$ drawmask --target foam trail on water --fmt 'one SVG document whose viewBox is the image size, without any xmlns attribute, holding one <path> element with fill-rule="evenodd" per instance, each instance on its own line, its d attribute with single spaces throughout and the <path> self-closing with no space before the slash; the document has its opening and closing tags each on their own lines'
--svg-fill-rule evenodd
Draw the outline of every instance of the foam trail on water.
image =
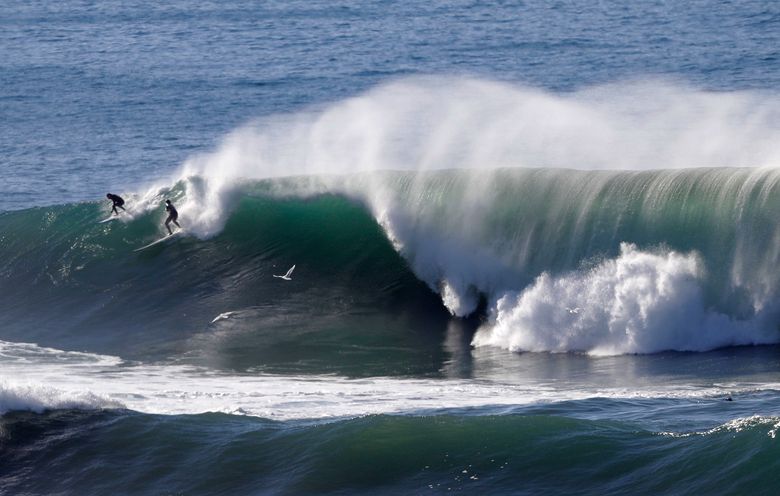
<svg viewBox="0 0 780 496">
<path fill-rule="evenodd" d="M 434 412 L 444 409 L 484 407 L 502 410 L 501 406 L 512 407 L 542 403 L 600 398 L 661 398 L 702 399 L 722 397 L 725 393 L 753 392 L 780 388 L 777 383 L 716 385 L 691 387 L 687 384 L 604 387 L 591 384 L 540 384 L 521 380 L 516 383 L 487 380 L 479 381 L 451 379 L 413 379 L 378 377 L 366 379 L 351 379 L 333 376 L 235 375 L 192 366 L 116 363 L 115 357 L 60 352 L 66 359 L 61 362 L 51 360 L 56 354 L 51 349 L 30 359 L 34 345 L 26 345 L 24 361 L 15 360 L 16 352 L 10 352 L 0 359 L 0 372 L 7 377 L 24 377 L 24 380 L 0 380 L 0 415 L 12 411 L 43 411 L 53 409 L 99 409 L 126 408 L 145 413 L 174 415 L 219 412 L 282 420 L 339 418 L 379 414 Z"/>
<path fill-rule="evenodd" d="M 119 366 L 122 362 L 118 357 L 71 351 L 64 351 L 52 348 L 42 347 L 32 343 L 20 343 L 0 341 L 0 370 L 4 379 L 0 381 L 0 415 L 10 411 L 31 411 L 39 413 L 48 409 L 71 409 L 94 410 L 108 408 L 121 408 L 123 404 L 104 395 L 96 394 L 88 390 L 78 388 L 74 390 L 62 389 L 52 386 L 59 380 L 71 381 L 77 384 L 80 371 L 89 372 L 96 369 L 104 369 Z M 36 380 L 36 371 L 45 370 L 49 368 L 54 368 L 59 379 L 43 381 Z"/>
</svg>

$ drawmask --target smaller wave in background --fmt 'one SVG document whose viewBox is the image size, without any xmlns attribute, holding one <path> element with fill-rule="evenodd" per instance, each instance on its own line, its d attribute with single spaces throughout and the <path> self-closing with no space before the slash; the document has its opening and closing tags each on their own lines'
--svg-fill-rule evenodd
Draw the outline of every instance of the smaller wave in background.
<svg viewBox="0 0 780 496">
<path fill-rule="evenodd" d="M 659 432 L 631 421 L 577 419 L 542 412 L 499 416 L 448 415 L 434 416 L 373 416 L 316 424 L 290 424 L 216 414 L 178 417 L 62 411 L 39 415 L 21 413 L 0 417 L 0 454 L 3 458 L 0 480 L 7 490 L 43 493 L 70 491 L 89 494 L 123 491 L 145 493 L 175 490 L 196 494 L 267 491 L 311 494 L 337 491 L 344 494 L 482 491 L 511 493 L 520 490 L 582 493 L 629 492 L 700 492 L 712 494 L 761 493 L 773 483 L 778 468 L 777 417 L 745 417 L 699 431 Z M 45 470 L 49 477 L 29 477 L 29 471 Z"/>
</svg>

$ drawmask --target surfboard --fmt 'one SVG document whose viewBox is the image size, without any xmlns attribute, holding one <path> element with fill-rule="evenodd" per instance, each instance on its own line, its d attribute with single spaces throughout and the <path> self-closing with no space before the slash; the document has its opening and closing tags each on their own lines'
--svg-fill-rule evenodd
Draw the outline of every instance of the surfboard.
<svg viewBox="0 0 780 496">
<path fill-rule="evenodd" d="M 177 237 L 184 231 L 178 230 L 171 234 L 159 239 L 152 242 L 139 248 L 132 250 L 135 252 L 141 251 L 151 247 L 167 241 Z"/>
<path fill-rule="evenodd" d="M 99 224 L 110 222 L 115 220 L 119 220 L 123 217 L 126 217 L 132 220 L 133 216 L 129 209 L 125 209 L 120 211 L 118 215 L 112 214 L 108 217 L 102 220 L 98 221 Z"/>
</svg>

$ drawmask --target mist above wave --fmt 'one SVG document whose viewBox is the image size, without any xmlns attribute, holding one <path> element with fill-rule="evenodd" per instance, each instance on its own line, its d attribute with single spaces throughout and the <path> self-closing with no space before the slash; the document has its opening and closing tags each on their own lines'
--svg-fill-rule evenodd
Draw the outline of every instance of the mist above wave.
<svg viewBox="0 0 780 496">
<path fill-rule="evenodd" d="M 189 158 L 178 173 L 179 178 L 199 177 L 203 181 L 190 185 L 180 209 L 193 223 L 194 230 L 205 237 L 219 232 L 232 205 L 237 181 L 297 175 L 329 175 L 381 170 L 425 170 L 459 168 L 479 171 L 501 167 L 546 167 L 586 169 L 643 169 L 736 166 L 762 167 L 780 165 L 780 100 L 765 92 L 707 92 L 669 81 L 626 82 L 587 88 L 570 93 L 554 93 L 516 84 L 474 78 L 437 76 L 407 78 L 384 84 L 358 96 L 297 113 L 266 116 L 230 133 L 214 152 Z"/>
<path fill-rule="evenodd" d="M 700 323 L 713 320 L 706 314 L 710 306 L 732 307 L 724 313 L 748 321 L 771 313 L 779 284 L 765 269 L 779 258 L 780 237 L 759 232 L 767 211 L 775 204 L 776 174 L 759 168 L 780 165 L 780 100 L 765 92 L 707 92 L 669 81 L 642 81 L 611 84 L 560 94 L 503 82 L 457 77 L 415 77 L 388 83 L 358 96 L 295 114 L 268 116 L 230 133 L 213 153 L 192 157 L 181 168 L 180 211 L 194 234 L 205 239 L 220 232 L 240 198 L 247 180 L 296 176 L 295 180 L 274 182 L 271 194 L 301 196 L 323 193 L 344 194 L 366 205 L 417 275 L 442 296 L 443 302 L 455 316 L 473 313 L 481 297 L 507 322 L 509 297 L 533 282 L 540 274 L 570 271 L 592 256 L 616 255 L 621 242 L 639 243 L 639 250 L 664 244 L 700 256 L 701 274 L 696 291 L 681 288 L 686 297 L 696 294 Z M 731 343 L 772 342 L 763 329 L 751 338 L 730 330 L 723 338 L 702 341 L 690 335 L 677 341 L 634 337 L 632 343 L 557 341 L 539 349 L 612 349 L 616 352 L 649 352 L 668 346 L 674 349 L 699 349 Z M 674 172 L 674 168 L 759 167 L 753 172 Z M 509 178 L 500 169 L 539 168 L 543 173 L 524 172 Z M 692 306 L 691 299 L 664 306 L 673 313 Z M 594 328 L 564 327 L 562 332 L 593 334 Z M 693 325 L 688 333 L 703 333 L 709 324 Z M 460 172 L 433 177 L 430 173 L 443 169 Z M 611 170 L 601 174 L 560 170 Z M 407 171 L 400 177 L 380 171 Z M 645 175 L 617 171 L 649 171 Z M 524 306 L 529 294 L 515 302 Z M 608 291 L 618 292 L 618 281 Z M 517 347 L 512 338 L 504 345 Z M 641 332 L 654 333 L 652 325 Z"/>
</svg>

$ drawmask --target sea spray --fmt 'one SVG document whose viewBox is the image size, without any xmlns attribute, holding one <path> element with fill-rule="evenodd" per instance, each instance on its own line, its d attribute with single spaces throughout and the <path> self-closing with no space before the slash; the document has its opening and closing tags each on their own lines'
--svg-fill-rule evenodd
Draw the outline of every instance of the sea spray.
<svg viewBox="0 0 780 496">
<path fill-rule="evenodd" d="M 10 384 L 5 381 L 0 381 L 0 416 L 10 411 L 28 411 L 41 413 L 47 410 L 64 409 L 94 410 L 120 408 L 124 407 L 121 402 L 87 391 L 65 391 L 41 384 Z"/>
<path fill-rule="evenodd" d="M 590 169 L 666 169 L 695 167 L 780 166 L 780 103 L 768 93 L 754 92 L 713 93 L 666 81 L 628 82 L 592 87 L 563 95 L 529 87 L 473 78 L 441 77 L 411 77 L 381 85 L 361 95 L 299 113 L 267 116 L 229 134 L 214 152 L 191 157 L 182 167 L 179 178 L 201 177 L 179 212 L 191 220 L 190 230 L 204 237 L 218 233 L 225 220 L 235 180 L 338 174 L 383 170 L 470 169 L 477 172 L 503 167 L 540 167 Z M 312 192 L 320 191 L 320 183 L 312 181 Z M 488 196 L 491 190 L 471 189 Z M 378 192 L 365 192 L 370 198 Z"/>
<path fill-rule="evenodd" d="M 330 188 L 364 200 L 398 249 L 421 279 L 454 303 L 450 308 L 456 315 L 466 315 L 476 307 L 475 292 L 496 298 L 506 291 L 522 289 L 542 272 L 559 273 L 576 269 L 583 263 L 603 257 L 617 257 L 621 242 L 635 243 L 642 249 L 663 246 L 700 253 L 705 272 L 704 299 L 707 305 L 717 305 L 731 314 L 749 317 L 760 311 L 771 312 L 778 282 L 777 275 L 767 268 L 778 261 L 780 238 L 769 213 L 778 207 L 778 172 L 770 169 L 702 169 L 671 171 L 581 171 L 546 169 L 502 169 L 476 172 L 468 170 L 418 173 L 379 173 L 330 180 Z"/>
<path fill-rule="evenodd" d="M 280 293 L 264 279 L 275 264 L 299 266 L 301 284 L 329 288 L 331 299 L 387 308 L 383 300 L 428 301 L 416 285 L 421 281 L 440 296 L 441 303 L 453 316 L 470 316 L 484 300 L 492 316 L 544 274 L 552 282 L 607 260 L 621 260 L 621 244 L 628 243 L 642 253 L 670 252 L 697 258 L 696 292 L 684 291 L 684 301 L 669 297 L 669 308 L 685 309 L 697 302 L 699 315 L 716 315 L 736 325 L 726 338 L 701 339 L 711 318 L 696 318 L 680 340 L 635 339 L 635 345 L 618 344 L 614 352 L 644 352 L 665 347 L 695 349 L 733 343 L 778 342 L 770 328 L 778 313 L 780 234 L 775 218 L 780 205 L 778 118 L 780 107 L 772 96 L 761 92 L 710 93 L 667 82 L 622 83 L 557 94 L 523 86 L 469 78 L 404 78 L 348 99 L 297 113 L 265 117 L 230 134 L 214 152 L 189 158 L 173 181 L 166 179 L 130 199 L 136 213 L 126 222 L 96 227 L 94 218 L 102 218 L 96 205 L 70 205 L 3 214 L 2 231 L 11 233 L 0 247 L 7 295 L 4 307 L 16 322 L 30 322 L 18 330 L 18 336 L 62 319 L 31 312 L 26 302 L 45 298 L 50 308 L 78 308 L 69 329 L 98 327 L 119 317 L 109 310 L 128 300 L 169 327 L 199 328 L 182 317 L 167 323 L 161 295 L 178 295 L 177 303 L 198 298 L 198 309 L 186 312 L 193 318 L 210 320 L 224 311 L 245 308 Z M 188 237 L 163 254 L 128 258 L 127 254 L 161 235 L 164 198 L 173 199 Z M 549 349 L 596 349 L 577 340 L 547 344 Z M 345 286 L 331 289 L 331 281 L 336 275 Z M 366 262 L 365 257 L 378 252 L 382 260 Z M 361 299 L 366 287 L 381 288 Z M 365 265 L 386 268 L 368 274 Z"/>
<path fill-rule="evenodd" d="M 717 305 L 727 313 L 749 319 L 758 312 L 771 313 L 778 279 L 765 269 L 780 260 L 780 236 L 773 228 L 768 240 L 763 233 L 768 211 L 777 203 L 777 174 L 769 170 L 737 171 L 671 171 L 691 167 L 775 166 L 780 163 L 779 129 L 780 107 L 770 95 L 760 92 L 713 93 L 662 80 L 616 83 L 559 95 L 523 86 L 471 78 L 413 77 L 385 84 L 358 96 L 296 114 L 269 116 L 231 133 L 215 152 L 190 158 L 181 170 L 186 197 L 181 209 L 193 233 L 205 239 L 220 232 L 240 196 L 241 184 L 249 179 L 295 176 L 294 182 L 280 181 L 272 189 L 273 195 L 306 197 L 326 193 L 343 194 L 367 206 L 418 277 L 442 295 L 443 302 L 455 316 L 473 313 L 482 294 L 494 305 L 505 292 L 521 290 L 542 272 L 571 270 L 590 257 L 616 256 L 621 242 L 637 243 L 643 249 L 662 245 L 701 252 L 708 279 L 702 290 L 704 306 Z M 567 171 L 554 168 L 644 170 L 648 173 L 606 172 L 602 174 Z M 539 167 L 541 172 L 508 172 L 500 168 Z M 451 172 L 431 174 L 443 168 Z"/>
<path fill-rule="evenodd" d="M 500 297 L 495 306 L 492 323 L 479 331 L 473 341 L 475 346 L 493 345 L 520 351 L 582 351 L 597 355 L 631 353 L 650 353 L 666 350 L 700 351 L 731 345 L 768 343 L 777 341 L 778 334 L 771 324 L 760 325 L 759 320 L 739 321 L 706 308 L 701 289 L 702 273 L 701 262 L 695 254 L 684 255 L 675 252 L 649 253 L 639 251 L 634 245 L 623 244 L 618 258 L 605 261 L 591 269 L 556 277 L 544 273 L 529 287 L 518 293 L 508 293 Z"/>
<path fill-rule="evenodd" d="M 454 316 L 469 316 L 483 300 L 494 317 L 503 298 L 505 316 L 510 314 L 505 295 L 520 295 L 544 273 L 552 286 L 561 278 L 577 286 L 592 267 L 626 259 L 620 244 L 635 246 L 637 254 L 673 253 L 696 259 L 696 271 L 670 277 L 681 284 L 683 299 L 672 290 L 661 315 L 676 315 L 679 339 L 653 338 L 659 326 L 645 327 L 647 336 L 634 338 L 633 344 L 618 343 L 612 352 L 649 352 L 661 349 L 706 349 L 723 345 L 778 342 L 773 322 L 777 322 L 780 275 L 772 269 L 780 262 L 780 231 L 773 219 L 780 206 L 780 174 L 777 169 L 723 168 L 633 171 L 592 171 L 508 168 L 487 170 L 385 171 L 225 182 L 216 223 L 209 221 L 208 229 L 223 228 L 209 237 L 188 236 L 169 249 L 139 257 L 131 251 L 158 236 L 164 213 L 153 209 L 125 223 L 95 224 L 103 216 L 96 204 L 79 204 L 7 213 L 0 216 L 3 231 L 15 233 L 2 245 L 3 311 L 14 318 L 16 337 L 35 336 L 56 322 L 55 333 L 94 343 L 91 332 L 110 345 L 131 339 L 131 335 L 101 332 L 105 325 L 120 321 L 127 325 L 125 302 L 144 309 L 148 319 L 130 319 L 142 334 L 161 326 L 192 334 L 221 313 L 289 299 L 285 317 L 309 330 L 312 320 L 304 308 L 330 308 L 337 301 L 342 311 L 395 314 L 413 305 L 423 313 L 440 315 L 443 304 Z M 180 204 L 210 191 L 206 178 L 190 176 L 169 190 L 149 192 L 149 199 L 169 194 Z M 603 340 L 597 345 L 576 339 L 545 344 L 549 350 L 607 350 L 613 341 Z M 280 287 L 269 275 L 297 264 L 295 284 Z M 558 330 L 580 336 L 600 332 L 577 321 L 576 327 Z M 269 326 L 261 312 L 250 321 Z M 67 320 L 53 309 L 69 308 Z M 39 312 L 41 299 L 51 311 Z M 169 311 L 182 304 L 180 316 Z M 638 322 L 639 316 L 631 316 L 623 322 Z M 649 285 L 647 299 L 657 297 Z"/>
<path fill-rule="evenodd" d="M 483 370 L 482 381 L 451 377 L 396 377 L 378 376 L 353 378 L 330 374 L 300 374 L 239 373 L 167 361 L 160 363 L 122 362 L 111 356 L 72 352 L 0 341 L 5 351 L 0 360 L 7 377 L 0 381 L 0 414 L 19 411 L 126 409 L 150 414 L 191 415 L 215 412 L 279 420 L 335 420 L 370 415 L 415 413 L 423 415 L 448 409 L 483 409 L 485 413 L 547 406 L 594 399 L 636 402 L 634 415 L 654 415 L 640 403 L 672 399 L 694 403 L 719 402 L 726 393 L 746 399 L 751 396 L 775 395 L 780 383 L 770 382 L 757 386 L 747 374 L 744 384 L 710 384 L 691 389 L 685 381 L 657 382 L 634 377 L 636 365 L 624 357 L 602 358 L 602 364 L 611 364 L 599 380 L 576 374 L 583 363 L 553 374 L 563 381 L 553 387 L 543 381 L 551 374 L 546 368 L 557 358 L 549 356 L 526 357 L 522 367 L 509 374 L 506 370 Z M 750 369 L 751 374 L 774 372 L 768 363 L 765 369 Z M 691 365 L 687 362 L 676 365 L 683 370 Z M 733 373 L 732 365 L 721 372 Z M 501 362 L 511 366 L 513 359 Z"/>
</svg>

